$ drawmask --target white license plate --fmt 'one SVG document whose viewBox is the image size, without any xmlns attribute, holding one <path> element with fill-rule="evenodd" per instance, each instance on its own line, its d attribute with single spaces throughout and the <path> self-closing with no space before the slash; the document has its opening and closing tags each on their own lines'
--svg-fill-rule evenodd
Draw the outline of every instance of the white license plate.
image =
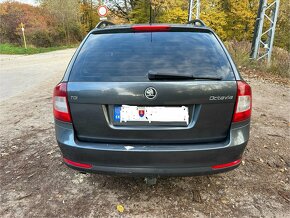
<svg viewBox="0 0 290 218">
<path fill-rule="evenodd" d="M 139 106 L 135 106 L 121 105 L 123 106 L 115 107 L 114 117 L 115 121 L 124 122 L 150 122 L 148 123 L 155 122 L 183 122 L 187 124 L 188 126 L 189 120 L 189 112 L 188 107 L 184 106 L 176 107 L 157 107 Z"/>
</svg>

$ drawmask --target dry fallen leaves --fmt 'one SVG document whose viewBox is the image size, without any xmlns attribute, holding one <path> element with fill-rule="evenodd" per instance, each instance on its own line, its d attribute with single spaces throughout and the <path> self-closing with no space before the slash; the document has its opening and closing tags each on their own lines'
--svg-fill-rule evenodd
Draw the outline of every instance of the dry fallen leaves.
<svg viewBox="0 0 290 218">
<path fill-rule="evenodd" d="M 118 206 L 117 204 L 117 208 L 118 212 L 123 213 L 124 211 L 124 207 L 123 206 L 119 204 Z"/>
</svg>

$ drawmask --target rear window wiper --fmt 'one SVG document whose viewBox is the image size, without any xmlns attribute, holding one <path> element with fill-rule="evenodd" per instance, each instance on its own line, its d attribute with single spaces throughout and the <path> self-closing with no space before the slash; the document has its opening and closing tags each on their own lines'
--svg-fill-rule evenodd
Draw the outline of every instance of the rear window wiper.
<svg viewBox="0 0 290 218">
<path fill-rule="evenodd" d="M 222 80 L 222 77 L 216 76 L 198 76 L 189 74 L 175 73 L 161 73 L 150 71 L 148 73 L 148 79 L 151 80 Z"/>
</svg>

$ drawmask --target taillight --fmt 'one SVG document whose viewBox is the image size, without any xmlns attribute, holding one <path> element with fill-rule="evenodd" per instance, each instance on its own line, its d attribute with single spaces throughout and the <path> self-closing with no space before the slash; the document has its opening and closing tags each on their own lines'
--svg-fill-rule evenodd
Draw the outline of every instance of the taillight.
<svg viewBox="0 0 290 218">
<path fill-rule="evenodd" d="M 136 26 L 132 26 L 132 30 L 138 32 L 161 32 L 168 31 L 170 30 L 170 26 L 166 25 L 142 25 L 138 26 L 140 25 L 134 25 Z"/>
<path fill-rule="evenodd" d="M 252 98 L 251 87 L 245 82 L 241 81 L 237 81 L 237 95 L 235 111 L 233 118 L 233 122 L 240 122 L 245 120 L 251 117 L 252 103 Z"/>
<path fill-rule="evenodd" d="M 53 97 L 53 110 L 55 119 L 66 122 L 71 122 L 71 118 L 69 109 L 68 105 L 67 96 L 67 83 L 60 83 L 55 87 Z"/>
</svg>

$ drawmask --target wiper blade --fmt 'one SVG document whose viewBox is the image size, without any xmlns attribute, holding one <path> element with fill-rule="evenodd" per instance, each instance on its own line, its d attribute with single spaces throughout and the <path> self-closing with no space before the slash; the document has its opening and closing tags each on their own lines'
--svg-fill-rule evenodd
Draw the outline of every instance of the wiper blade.
<svg viewBox="0 0 290 218">
<path fill-rule="evenodd" d="M 175 73 L 161 73 L 149 71 L 148 75 L 148 79 L 151 80 L 222 80 L 222 77 L 214 76 L 198 76 L 189 74 Z"/>
</svg>

